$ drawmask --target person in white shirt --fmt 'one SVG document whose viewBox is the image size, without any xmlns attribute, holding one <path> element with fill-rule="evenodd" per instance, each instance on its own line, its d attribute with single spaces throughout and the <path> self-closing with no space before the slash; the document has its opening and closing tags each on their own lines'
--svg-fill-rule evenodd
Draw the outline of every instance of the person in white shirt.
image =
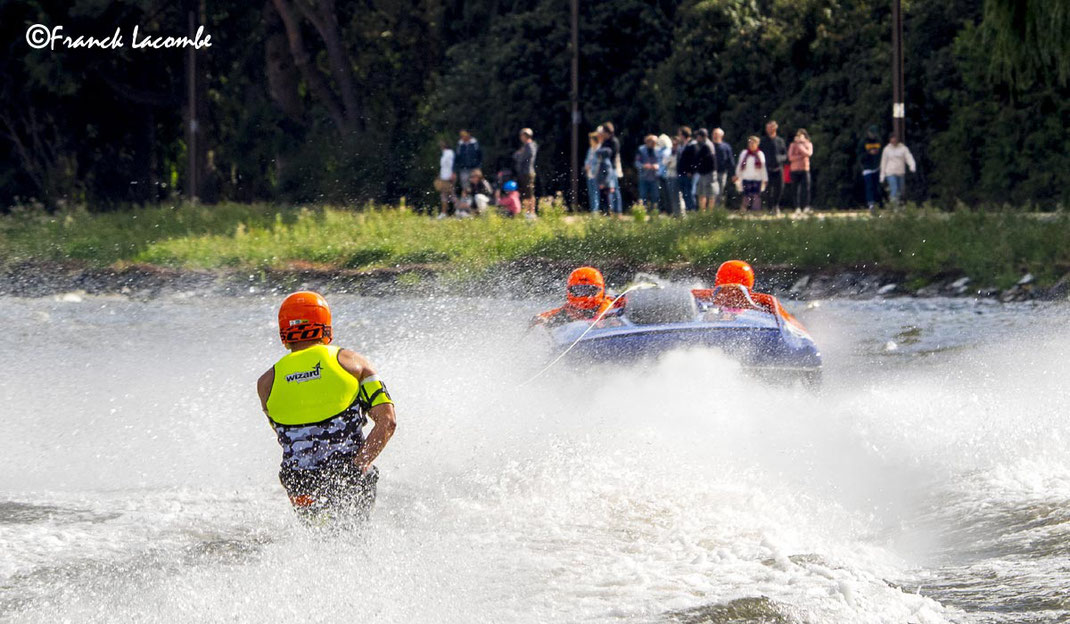
<svg viewBox="0 0 1070 624">
<path fill-rule="evenodd" d="M 740 211 L 744 213 L 749 209 L 757 211 L 761 211 L 761 194 L 765 189 L 769 180 L 769 176 L 764 153 L 759 149 L 760 139 L 755 136 L 750 136 L 747 143 L 748 147 L 740 155 L 736 170 L 735 180 L 743 194 L 743 200 Z"/>
<path fill-rule="evenodd" d="M 905 176 L 907 169 L 913 174 L 916 169 L 916 163 L 909 149 L 899 141 L 897 134 L 892 134 L 889 139 L 889 143 L 883 149 L 881 157 L 879 179 L 882 184 L 887 179 L 890 199 L 893 205 L 898 206 L 905 189 Z"/>
<path fill-rule="evenodd" d="M 454 194 L 454 189 L 456 177 L 453 168 L 455 156 L 454 152 L 445 141 L 440 141 L 440 147 L 442 151 L 440 159 L 440 171 L 435 181 L 434 186 L 440 195 L 440 211 L 438 218 L 445 218 L 448 213 L 449 203 L 453 200 Z"/>
</svg>

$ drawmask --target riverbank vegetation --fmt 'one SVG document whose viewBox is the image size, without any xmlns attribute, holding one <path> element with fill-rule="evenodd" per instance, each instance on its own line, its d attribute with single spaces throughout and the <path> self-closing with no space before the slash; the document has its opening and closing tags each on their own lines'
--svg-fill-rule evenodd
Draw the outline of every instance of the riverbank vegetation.
<svg viewBox="0 0 1070 624">
<path fill-rule="evenodd" d="M 745 258 L 760 267 L 790 266 L 801 271 L 893 271 L 920 284 L 939 277 L 968 276 L 979 286 L 1007 287 L 1029 272 L 1044 286 L 1070 272 L 1070 215 L 1063 213 L 936 211 L 916 207 L 876 216 L 831 214 L 801 219 L 735 218 L 719 213 L 682 220 L 567 216 L 561 207 L 546 202 L 541 219 L 531 222 L 500 217 L 436 220 L 399 208 L 369 207 L 360 211 L 329 207 L 287 207 L 228 203 L 212 206 L 149 207 L 101 213 L 78 210 L 56 213 L 30 211 L 0 216 L 0 253 L 6 263 L 75 261 L 91 267 L 143 264 L 184 269 L 259 269 L 272 268 L 377 269 L 417 265 L 474 275 L 505 263 L 529 261 L 631 265 L 636 267 L 712 269 L 727 258 Z"/>
</svg>

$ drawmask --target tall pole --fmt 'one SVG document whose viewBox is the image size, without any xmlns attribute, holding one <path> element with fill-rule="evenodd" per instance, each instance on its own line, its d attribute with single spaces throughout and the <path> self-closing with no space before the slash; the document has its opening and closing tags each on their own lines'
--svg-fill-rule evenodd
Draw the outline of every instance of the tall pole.
<svg viewBox="0 0 1070 624">
<path fill-rule="evenodd" d="M 569 203 L 573 210 L 578 210 L 579 178 L 579 167 L 578 163 L 580 114 L 579 109 L 579 47 L 578 18 L 579 12 L 578 8 L 579 0 L 571 0 L 571 98 L 571 192 Z"/>
<path fill-rule="evenodd" d="M 892 63 L 893 91 L 893 130 L 901 143 L 905 143 L 905 99 L 903 53 L 903 26 L 901 0 L 892 0 L 892 20 L 893 24 L 892 39 L 893 56 Z"/>
<path fill-rule="evenodd" d="M 187 196 L 190 201 L 196 201 L 198 193 L 198 154 L 197 135 L 198 131 L 197 108 L 196 61 L 195 47 L 189 46 L 187 52 L 188 114 L 187 143 L 188 157 Z M 196 30 L 196 12 L 191 9 L 188 13 L 188 26 L 191 38 L 195 36 Z"/>
</svg>

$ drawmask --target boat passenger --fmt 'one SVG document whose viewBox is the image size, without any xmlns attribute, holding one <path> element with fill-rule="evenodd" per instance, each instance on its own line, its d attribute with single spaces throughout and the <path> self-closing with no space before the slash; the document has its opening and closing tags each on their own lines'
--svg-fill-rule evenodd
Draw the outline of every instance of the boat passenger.
<svg viewBox="0 0 1070 624">
<path fill-rule="evenodd" d="M 783 308 L 777 298 L 772 295 L 753 291 L 755 280 L 753 268 L 747 263 L 739 260 L 730 260 L 721 264 L 717 272 L 714 289 L 693 289 L 692 292 L 697 301 L 722 308 L 733 309 L 757 309 L 771 313 L 800 328 L 805 329 L 797 319 Z"/>
<path fill-rule="evenodd" d="M 774 296 L 753 291 L 755 280 L 753 268 L 746 262 L 738 260 L 730 260 L 721 264 L 717 272 L 713 289 L 696 289 L 692 291 L 698 301 L 721 307 L 743 309 L 756 307 L 772 313 L 778 313 L 779 304 Z"/>
<path fill-rule="evenodd" d="M 599 270 L 590 266 L 578 268 L 571 273 L 568 279 L 565 305 L 539 314 L 533 319 L 532 324 L 559 325 L 575 321 L 595 319 L 599 317 L 619 314 L 624 304 L 623 297 L 614 303 L 614 298 L 606 292 L 604 278 Z"/>
<path fill-rule="evenodd" d="M 279 477 L 295 510 L 302 519 L 318 524 L 337 519 L 361 520 L 367 517 L 375 500 L 378 471 L 373 463 L 394 433 L 396 420 L 393 402 L 369 361 L 356 352 L 330 345 L 332 338 L 330 309 L 322 296 L 313 292 L 302 291 L 291 294 L 282 303 L 278 313 L 279 333 L 283 345 L 289 352 L 259 378 L 257 388 L 262 407 L 284 451 Z M 363 428 L 369 417 L 375 424 L 365 439 Z"/>
</svg>

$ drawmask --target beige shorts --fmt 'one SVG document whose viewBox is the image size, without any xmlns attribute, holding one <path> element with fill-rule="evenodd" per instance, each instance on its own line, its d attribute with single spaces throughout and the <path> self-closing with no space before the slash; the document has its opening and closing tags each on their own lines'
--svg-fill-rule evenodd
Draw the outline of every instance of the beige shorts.
<svg viewBox="0 0 1070 624">
<path fill-rule="evenodd" d="M 445 180 L 440 178 L 436 178 L 434 182 L 434 186 L 435 190 L 441 194 L 445 194 L 452 193 L 454 189 L 453 181 L 449 180 Z"/>
</svg>

